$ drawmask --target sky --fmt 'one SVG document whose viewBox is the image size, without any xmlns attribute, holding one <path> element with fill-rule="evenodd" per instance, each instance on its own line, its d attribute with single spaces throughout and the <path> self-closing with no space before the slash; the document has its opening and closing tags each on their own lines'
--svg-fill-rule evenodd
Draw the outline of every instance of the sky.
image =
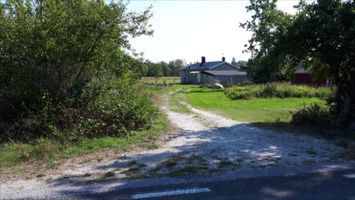
<svg viewBox="0 0 355 200">
<path fill-rule="evenodd" d="M 131 38 L 130 41 L 132 46 L 138 53 L 142 52 L 144 58 L 156 62 L 182 59 L 187 63 L 200 61 L 202 56 L 206 56 L 206 61 L 215 61 L 220 60 L 224 56 L 229 63 L 233 57 L 237 60 L 246 60 L 251 57 L 249 53 L 242 53 L 244 46 L 251 37 L 251 33 L 246 31 L 238 25 L 250 19 L 251 14 L 246 12 L 246 7 L 250 1 L 242 0 L 131 0 L 128 6 L 128 10 L 133 11 L 142 11 L 149 6 L 153 6 L 152 10 L 153 16 L 150 21 L 154 32 L 153 36 L 142 36 L 138 38 Z M 278 7 L 285 12 L 292 13 L 296 12 L 293 6 L 297 4 L 299 0 L 279 0 Z"/>
</svg>

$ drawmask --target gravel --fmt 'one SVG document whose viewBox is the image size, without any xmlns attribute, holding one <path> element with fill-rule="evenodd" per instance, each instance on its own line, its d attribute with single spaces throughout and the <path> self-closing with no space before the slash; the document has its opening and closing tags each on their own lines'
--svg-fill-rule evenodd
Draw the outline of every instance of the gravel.
<svg viewBox="0 0 355 200">
<path fill-rule="evenodd" d="M 194 108 L 185 104 L 194 114 L 171 112 L 166 105 L 162 107 L 168 118 L 179 130 L 165 138 L 165 143 L 156 149 L 136 152 L 129 152 L 114 160 L 102 162 L 98 164 L 83 164 L 79 166 L 73 166 L 51 177 L 45 177 L 52 180 L 47 183 L 40 179 L 1 182 L 0 189 L 1 194 L 0 198 L 15 198 L 52 196 L 60 191 L 67 190 L 87 181 L 104 181 L 101 177 L 110 172 L 114 172 L 114 178 L 118 179 L 132 176 L 153 175 L 158 176 L 171 173 L 188 166 L 197 167 L 205 172 L 214 171 L 246 169 L 280 167 L 290 167 L 341 162 L 336 156 L 346 150 L 323 139 L 313 137 L 308 135 L 274 131 L 255 127 L 248 124 L 232 120 L 209 112 Z M 95 183 L 94 185 L 80 186 L 82 191 L 99 184 L 105 183 Z M 174 158 L 174 162 L 166 163 Z"/>
</svg>

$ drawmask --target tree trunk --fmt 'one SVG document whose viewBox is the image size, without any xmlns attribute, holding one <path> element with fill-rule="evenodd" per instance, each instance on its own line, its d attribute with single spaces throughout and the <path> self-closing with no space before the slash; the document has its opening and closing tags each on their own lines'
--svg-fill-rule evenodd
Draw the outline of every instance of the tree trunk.
<svg viewBox="0 0 355 200">
<path fill-rule="evenodd" d="M 351 92 L 350 97 L 351 101 L 350 112 L 352 116 L 351 115 L 352 121 L 353 122 L 355 122 L 355 77 L 352 77 L 351 88 Z"/>
<path fill-rule="evenodd" d="M 350 94 L 346 87 L 345 83 L 343 81 L 339 81 L 337 85 L 336 98 L 337 107 L 336 110 L 337 113 L 342 114 L 349 113 L 351 110 L 351 106 L 352 102 Z"/>
</svg>

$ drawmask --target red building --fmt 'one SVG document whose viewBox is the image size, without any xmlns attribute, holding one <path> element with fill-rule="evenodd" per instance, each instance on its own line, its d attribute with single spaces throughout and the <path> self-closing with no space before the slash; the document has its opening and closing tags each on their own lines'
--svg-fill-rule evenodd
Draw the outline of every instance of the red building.
<svg viewBox="0 0 355 200">
<path fill-rule="evenodd" d="M 296 69 L 294 78 L 293 83 L 295 84 L 299 84 L 317 86 L 326 86 L 330 85 L 330 81 L 328 79 L 324 78 L 317 79 L 312 76 L 310 72 L 302 67 L 297 67 Z"/>
</svg>

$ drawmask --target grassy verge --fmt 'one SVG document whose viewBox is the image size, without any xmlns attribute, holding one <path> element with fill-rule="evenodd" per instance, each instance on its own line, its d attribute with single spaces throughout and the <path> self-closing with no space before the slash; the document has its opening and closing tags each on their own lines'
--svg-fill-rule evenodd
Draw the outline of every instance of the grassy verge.
<svg viewBox="0 0 355 200">
<path fill-rule="evenodd" d="M 153 96 L 153 100 L 159 105 L 162 106 L 161 104 L 164 100 L 163 101 L 162 96 L 166 96 L 168 97 L 169 109 L 172 111 L 182 113 L 191 113 L 191 111 L 185 106 L 180 103 L 180 101 L 186 102 L 186 98 L 185 93 L 190 91 L 191 89 L 195 89 L 198 87 L 191 85 L 183 85 L 177 84 L 175 85 L 165 86 L 161 86 L 147 85 L 145 90 Z"/>
<path fill-rule="evenodd" d="M 78 143 L 73 144 L 73 143 L 62 144 L 49 139 L 40 139 L 31 143 L 2 144 L 0 147 L 0 168 L 7 167 L 11 167 L 29 161 L 45 162 L 49 164 L 59 160 L 94 152 L 101 150 L 113 149 L 123 151 L 133 147 L 138 147 L 149 148 L 154 145 L 154 141 L 158 138 L 160 134 L 169 130 L 169 125 L 164 115 L 160 114 L 156 119 L 153 125 L 149 130 L 137 131 L 125 137 L 107 137 L 91 139 L 87 138 Z"/>
<path fill-rule="evenodd" d="M 158 85 L 165 84 L 179 84 L 180 82 L 180 77 L 158 77 L 157 79 L 154 77 L 143 77 L 142 80 L 145 84 L 151 84 L 149 85 L 160 84 Z"/>
<path fill-rule="evenodd" d="M 222 90 L 203 88 L 197 88 L 186 94 L 186 99 L 188 103 L 195 107 L 196 107 L 212 111 L 225 116 L 239 121 L 252 122 L 289 122 L 292 116 L 291 111 L 295 111 L 306 105 L 309 105 L 313 103 L 324 105 L 324 101 L 317 98 L 261 98 L 245 100 L 232 100 L 225 95 Z"/>
</svg>

